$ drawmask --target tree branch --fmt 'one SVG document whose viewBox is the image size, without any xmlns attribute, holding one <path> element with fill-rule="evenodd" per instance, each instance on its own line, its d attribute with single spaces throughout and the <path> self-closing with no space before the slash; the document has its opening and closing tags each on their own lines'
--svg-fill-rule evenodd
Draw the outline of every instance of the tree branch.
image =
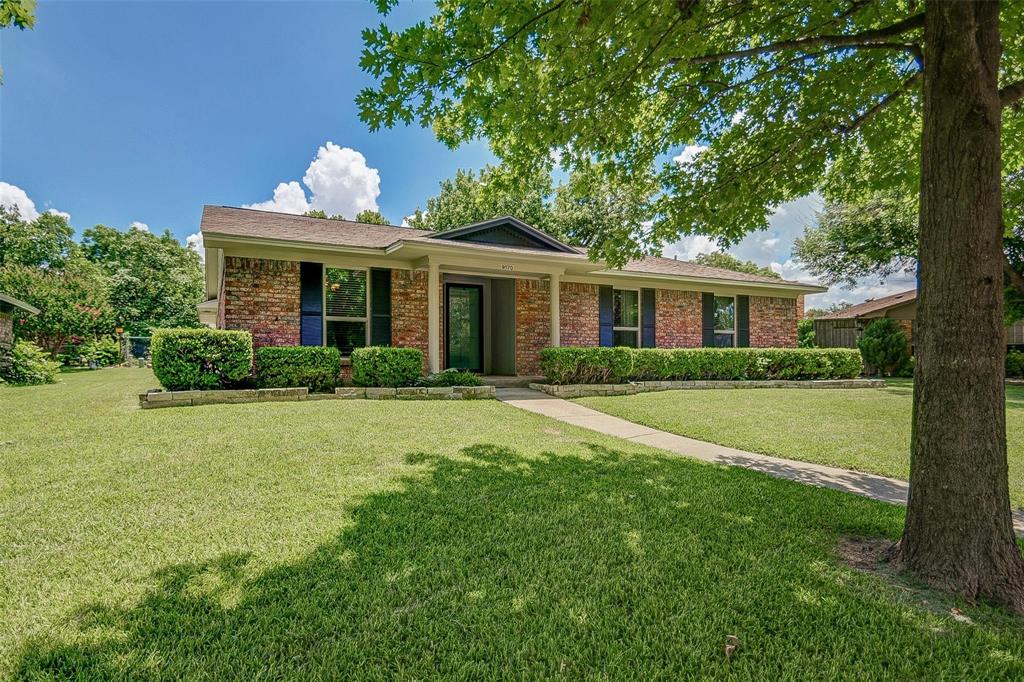
<svg viewBox="0 0 1024 682">
<path fill-rule="evenodd" d="M 918 70 L 912 74 L 895 90 L 884 97 L 848 123 L 840 127 L 839 131 L 843 134 L 849 134 L 857 130 L 865 123 L 896 101 L 900 96 L 911 88 L 923 76 L 923 71 Z"/>
<path fill-rule="evenodd" d="M 1002 107 L 1006 107 L 1015 103 L 1024 97 L 1024 79 L 1009 84 L 1001 89 L 999 93 Z"/>
<path fill-rule="evenodd" d="M 918 47 L 911 43 L 892 42 L 889 39 L 923 26 L 925 13 L 919 13 L 886 27 L 864 31 L 859 33 L 846 35 L 842 34 L 811 36 L 779 42 L 757 47 L 690 58 L 689 63 L 696 64 L 713 63 L 746 57 L 789 50 L 799 50 L 809 47 L 824 46 L 837 47 L 846 47 L 854 49 L 874 49 L 885 48 L 917 51 Z"/>
</svg>

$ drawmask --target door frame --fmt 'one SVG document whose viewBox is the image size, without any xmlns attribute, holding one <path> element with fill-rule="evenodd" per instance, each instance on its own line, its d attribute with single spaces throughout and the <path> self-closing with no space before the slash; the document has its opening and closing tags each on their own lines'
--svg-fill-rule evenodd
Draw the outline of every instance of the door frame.
<svg viewBox="0 0 1024 682">
<path fill-rule="evenodd" d="M 479 293 L 478 303 L 479 329 L 478 340 L 479 348 L 480 368 L 465 368 L 469 371 L 483 373 L 485 361 L 484 354 L 485 350 L 484 335 L 486 333 L 484 321 L 484 285 L 476 283 L 445 282 L 444 287 L 444 363 L 445 369 L 451 368 L 450 361 L 450 343 L 451 327 L 449 319 L 450 315 L 450 291 L 451 287 L 477 289 Z"/>
</svg>

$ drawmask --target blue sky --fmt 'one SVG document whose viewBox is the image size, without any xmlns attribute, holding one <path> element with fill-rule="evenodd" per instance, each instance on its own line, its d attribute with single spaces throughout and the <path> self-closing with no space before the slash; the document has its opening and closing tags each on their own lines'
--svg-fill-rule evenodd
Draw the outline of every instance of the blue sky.
<svg viewBox="0 0 1024 682">
<path fill-rule="evenodd" d="M 367 2 L 42 2 L 38 6 L 36 27 L 31 31 L 0 30 L 0 56 L 5 82 L 0 91 L 0 202 L 32 202 L 37 211 L 52 209 L 67 212 L 78 231 L 100 222 L 123 229 L 137 222 L 158 233 L 168 227 L 182 242 L 197 231 L 203 204 L 252 205 L 295 212 L 310 207 L 353 215 L 358 208 L 375 207 L 396 224 L 437 191 L 438 183 L 459 168 L 478 168 L 493 159 L 482 141 L 453 151 L 436 142 L 430 130 L 413 127 L 370 133 L 358 118 L 353 97 L 371 81 L 358 67 L 362 29 L 382 21 Z M 731 251 L 765 265 L 774 263 L 787 277 L 807 278 L 790 257 L 792 240 L 813 217 L 816 200 L 808 198 L 783 207 L 768 231 L 747 238 Z M 837 290 L 811 304 L 843 299 L 852 301 L 908 287 L 900 283 L 867 283 L 853 292 Z M 400 6 L 385 21 L 396 28 L 430 15 L 432 4 L 417 2 Z M 698 236 L 668 248 L 668 255 L 692 256 L 715 247 Z"/>
</svg>

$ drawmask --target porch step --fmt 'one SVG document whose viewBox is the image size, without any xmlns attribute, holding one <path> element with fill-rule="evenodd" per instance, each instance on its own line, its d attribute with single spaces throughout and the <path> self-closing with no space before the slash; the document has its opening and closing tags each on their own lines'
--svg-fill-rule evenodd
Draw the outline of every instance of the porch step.
<svg viewBox="0 0 1024 682">
<path fill-rule="evenodd" d="M 541 376 L 510 376 L 488 375 L 481 375 L 480 378 L 486 385 L 494 386 L 498 388 L 523 388 L 528 387 L 530 383 L 546 383 L 545 377 Z"/>
</svg>

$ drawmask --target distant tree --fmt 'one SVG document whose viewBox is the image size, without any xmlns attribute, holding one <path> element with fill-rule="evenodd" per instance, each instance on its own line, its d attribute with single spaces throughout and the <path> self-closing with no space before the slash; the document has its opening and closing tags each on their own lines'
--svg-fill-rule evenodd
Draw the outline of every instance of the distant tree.
<svg viewBox="0 0 1024 682">
<path fill-rule="evenodd" d="M 146 335 L 156 327 L 195 327 L 199 325 L 196 305 L 203 300 L 204 290 L 203 275 L 198 254 L 180 244 L 168 230 L 161 236 L 138 230 L 121 231 L 101 224 L 83 232 L 82 249 L 85 257 L 100 267 L 109 279 L 109 300 L 117 324 L 133 335 Z"/>
<path fill-rule="evenodd" d="M 18 264 L 33 267 L 63 268 L 68 259 L 75 251 L 77 247 L 73 239 L 74 232 L 64 216 L 53 212 L 45 212 L 32 221 L 23 220 L 17 207 L 0 206 L 0 267 L 11 264 Z"/>
<path fill-rule="evenodd" d="M 458 170 L 454 178 L 442 180 L 438 194 L 427 200 L 426 210 L 417 209 L 409 219 L 411 227 L 441 231 L 454 229 L 504 215 L 512 216 L 556 237 L 562 236 L 553 223 L 553 217 L 547 201 L 553 191 L 550 173 L 541 169 L 520 180 L 505 167 L 487 165 L 478 173 L 471 170 Z"/>
<path fill-rule="evenodd" d="M 908 193 L 880 192 L 858 200 L 828 202 L 817 215 L 816 225 L 805 227 L 803 236 L 795 240 L 793 252 L 797 259 L 805 265 L 810 273 L 826 284 L 854 284 L 858 280 L 867 277 L 885 278 L 894 274 L 913 271 L 916 265 L 918 222 L 918 203 L 916 197 Z"/>
<path fill-rule="evenodd" d="M 658 188 L 651 174 L 643 172 L 627 176 L 615 173 L 604 164 L 588 162 L 581 164 L 572 170 L 567 181 L 556 188 L 551 210 L 554 229 L 569 243 L 590 248 L 603 244 L 600 250 L 614 248 L 601 240 L 620 239 L 648 244 L 646 251 L 654 251 L 658 246 L 650 243 L 649 227 L 654 211 L 653 205 Z M 625 249 L 624 243 L 617 246 Z"/>
<path fill-rule="evenodd" d="M 841 301 L 843 302 L 834 303 L 824 308 L 810 308 L 805 311 L 804 317 L 813 319 L 818 317 L 847 309 L 853 306 L 850 302 Z"/>
<path fill-rule="evenodd" d="M 781 275 L 766 266 L 760 266 L 751 260 L 742 260 L 726 252 L 719 251 L 700 254 L 694 258 L 693 262 L 701 265 L 768 277 L 781 280 Z"/>
<path fill-rule="evenodd" d="M 349 220 L 343 214 L 334 214 L 328 215 L 323 209 L 312 209 L 307 211 L 303 215 L 310 217 L 335 220 Z"/>
<path fill-rule="evenodd" d="M 0 289 L 38 308 L 40 313 L 32 315 L 16 316 L 14 328 L 16 337 L 30 339 L 54 357 L 66 343 L 74 340 L 92 338 L 100 334 L 112 334 L 114 330 L 114 314 L 108 302 L 109 280 L 98 265 L 77 256 L 70 259 L 61 270 L 13 264 L 0 268 Z"/>
<path fill-rule="evenodd" d="M 389 222 L 379 211 L 366 209 L 356 214 L 355 221 L 363 223 L 382 225 L 389 225 Z"/>
</svg>

